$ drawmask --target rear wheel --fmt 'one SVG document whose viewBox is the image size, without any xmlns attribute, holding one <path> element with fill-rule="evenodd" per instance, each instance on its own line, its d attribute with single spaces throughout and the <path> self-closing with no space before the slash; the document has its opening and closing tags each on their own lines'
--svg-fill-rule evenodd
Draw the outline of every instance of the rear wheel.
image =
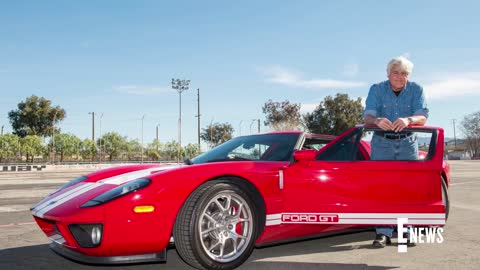
<svg viewBox="0 0 480 270">
<path fill-rule="evenodd" d="M 446 184 L 446 183 L 443 177 L 442 178 L 442 202 L 445 207 L 445 222 L 448 218 L 450 206 L 449 198 L 448 194 L 448 190 Z"/>
<path fill-rule="evenodd" d="M 196 189 L 188 198 L 177 217 L 174 232 L 175 243 L 177 251 L 184 261 L 194 267 L 201 269 L 233 269 L 242 264 L 250 255 L 253 250 L 255 241 L 258 235 L 259 219 L 253 196 L 247 189 L 241 188 L 228 179 L 220 179 L 205 183 Z"/>
</svg>

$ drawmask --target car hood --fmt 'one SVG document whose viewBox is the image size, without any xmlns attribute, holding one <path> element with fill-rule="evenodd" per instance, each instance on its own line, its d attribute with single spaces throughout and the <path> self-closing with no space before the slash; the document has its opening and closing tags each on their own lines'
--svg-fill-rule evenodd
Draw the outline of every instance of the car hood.
<svg viewBox="0 0 480 270">
<path fill-rule="evenodd" d="M 115 167 L 94 172 L 86 176 L 84 180 L 64 188 L 56 190 L 31 208 L 32 215 L 42 218 L 66 207 L 68 207 L 71 211 L 72 207 L 77 208 L 87 201 L 114 188 L 127 182 L 161 172 L 176 169 L 186 165 L 181 164 L 150 164 L 146 165 L 132 165 Z"/>
</svg>

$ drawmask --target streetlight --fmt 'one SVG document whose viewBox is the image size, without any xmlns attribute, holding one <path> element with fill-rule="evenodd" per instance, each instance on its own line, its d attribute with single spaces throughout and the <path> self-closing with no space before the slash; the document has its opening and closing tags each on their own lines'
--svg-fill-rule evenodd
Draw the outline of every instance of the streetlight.
<svg viewBox="0 0 480 270">
<path fill-rule="evenodd" d="M 252 119 L 252 121 L 250 125 L 250 134 L 252 134 L 252 125 L 255 123 L 256 119 Z"/>
<path fill-rule="evenodd" d="M 200 136 L 201 136 L 200 127 L 200 116 L 201 118 L 200 109 L 200 99 L 199 88 L 197 88 L 197 113 L 196 117 L 198 117 L 197 120 L 197 131 L 198 147 L 199 151 L 201 151 Z"/>
<path fill-rule="evenodd" d="M 156 127 L 156 149 L 158 153 L 159 147 L 159 128 L 160 124 L 157 124 Z"/>
<path fill-rule="evenodd" d="M 178 92 L 179 96 L 179 111 L 178 130 L 178 140 L 180 147 L 181 145 L 181 93 L 189 89 L 190 80 L 186 80 L 174 79 L 172 77 L 172 89 L 176 90 Z"/>
<path fill-rule="evenodd" d="M 90 112 L 87 114 L 91 114 L 92 116 L 92 141 L 95 145 L 95 128 L 94 124 L 95 120 L 94 122 L 95 118 L 95 112 Z"/>
<path fill-rule="evenodd" d="M 456 136 L 455 127 L 455 123 L 456 119 L 452 119 L 453 124 L 454 136 L 454 151 L 456 151 Z"/>
<path fill-rule="evenodd" d="M 239 125 L 239 136 L 241 136 L 241 127 L 243 120 L 240 120 Z"/>
<path fill-rule="evenodd" d="M 92 116 L 92 138 L 93 148 L 94 146 L 96 150 L 95 135 L 95 125 L 94 127 L 95 120 L 94 122 L 95 118 L 95 112 L 90 112 L 87 114 L 91 114 Z M 92 153 L 92 162 L 94 161 L 95 157 L 95 153 Z"/>
<path fill-rule="evenodd" d="M 52 162 L 55 163 L 55 151 L 56 153 L 55 144 L 55 125 L 57 113 L 57 111 L 55 111 L 55 112 L 52 123 L 52 151 L 53 149 L 52 158 Z"/>
<path fill-rule="evenodd" d="M 102 143 L 101 139 L 102 135 L 102 121 L 103 113 L 101 113 L 99 120 L 99 151 L 100 149 L 99 154 L 99 159 L 101 162 L 102 158 Z"/>
<path fill-rule="evenodd" d="M 3 136 L 4 126 L 3 124 L 1 127 L 1 135 L 0 136 L 4 137 Z M 3 149 L 3 139 L 1 142 L 2 144 L 0 145 L 0 149 L 4 150 Z"/>
<path fill-rule="evenodd" d="M 144 114 L 141 119 L 142 122 L 141 127 L 141 163 L 143 163 L 143 151 L 144 153 L 143 144 L 143 124 L 145 116 L 145 114 Z"/>
</svg>

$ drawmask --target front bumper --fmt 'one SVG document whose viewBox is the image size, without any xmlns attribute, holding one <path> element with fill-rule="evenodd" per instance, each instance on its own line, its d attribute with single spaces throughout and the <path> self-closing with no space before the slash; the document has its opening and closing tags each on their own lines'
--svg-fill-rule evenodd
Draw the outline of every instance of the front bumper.
<svg viewBox="0 0 480 270">
<path fill-rule="evenodd" d="M 143 254 L 134 255 L 126 256 L 118 256 L 102 257 L 90 256 L 82 254 L 71 249 L 67 248 L 60 244 L 53 241 L 50 245 L 51 249 L 58 254 L 68 259 L 79 262 L 87 264 L 96 264 L 103 265 L 122 264 L 142 263 L 161 262 L 166 262 L 167 250 L 165 249 L 159 253 Z"/>
</svg>

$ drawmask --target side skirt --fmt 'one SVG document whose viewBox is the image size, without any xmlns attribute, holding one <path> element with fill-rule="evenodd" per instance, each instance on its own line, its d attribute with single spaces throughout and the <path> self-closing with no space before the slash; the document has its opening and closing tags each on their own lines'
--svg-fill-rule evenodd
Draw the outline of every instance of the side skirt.
<svg viewBox="0 0 480 270">
<path fill-rule="evenodd" d="M 315 239 L 324 238 L 332 236 L 337 236 L 355 233 L 368 231 L 372 231 L 376 228 L 371 226 L 369 227 L 362 227 L 353 229 L 337 231 L 308 236 L 296 238 L 292 238 L 284 240 L 269 242 L 262 243 L 256 245 L 257 248 L 261 248 L 279 245 L 283 244 L 287 244 L 296 242 L 300 242 L 302 241 Z"/>
</svg>

